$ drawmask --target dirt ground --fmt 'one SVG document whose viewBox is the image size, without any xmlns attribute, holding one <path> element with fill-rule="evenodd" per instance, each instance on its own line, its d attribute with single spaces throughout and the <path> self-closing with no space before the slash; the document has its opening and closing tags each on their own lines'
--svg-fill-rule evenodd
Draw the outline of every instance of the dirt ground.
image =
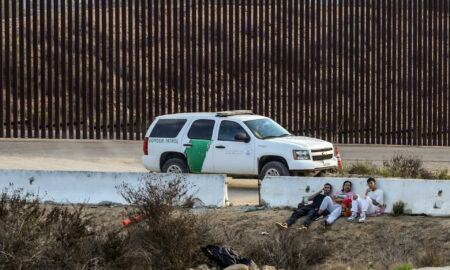
<svg viewBox="0 0 450 270">
<path fill-rule="evenodd" d="M 253 245 L 268 238 L 276 242 L 280 240 L 281 233 L 294 237 L 300 234 L 303 240 L 317 243 L 316 247 L 329 247 L 330 251 L 325 260 L 313 269 L 349 269 L 390 269 L 400 263 L 410 263 L 414 266 L 421 266 L 419 261 L 426 251 L 433 251 L 442 261 L 444 265 L 450 265 L 450 218 L 421 216 L 405 216 L 395 217 L 388 215 L 384 215 L 377 217 L 369 217 L 366 223 L 349 222 L 344 218 L 340 218 L 329 228 L 324 228 L 323 219 L 313 222 L 307 231 L 303 232 L 297 229 L 304 219 L 302 218 L 286 231 L 280 231 L 275 226 L 275 222 L 283 221 L 291 215 L 292 209 L 270 209 L 244 212 L 252 206 L 237 206 L 219 209 L 196 210 L 197 214 L 201 215 L 206 218 L 218 242 L 233 249 L 244 258 Z M 121 222 L 126 216 L 124 207 L 93 207 L 86 208 L 87 212 L 94 215 L 98 226 L 105 225 L 112 229 L 120 229 L 122 226 Z"/>
</svg>

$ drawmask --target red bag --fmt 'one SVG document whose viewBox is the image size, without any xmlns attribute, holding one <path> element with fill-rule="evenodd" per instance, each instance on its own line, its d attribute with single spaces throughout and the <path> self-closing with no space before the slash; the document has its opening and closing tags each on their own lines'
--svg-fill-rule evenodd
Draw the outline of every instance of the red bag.
<svg viewBox="0 0 450 270">
<path fill-rule="evenodd" d="M 343 201 L 342 200 L 341 208 L 342 206 L 342 210 L 341 215 L 347 217 L 348 217 L 352 214 L 351 211 L 352 201 L 351 199 L 347 199 Z"/>
</svg>

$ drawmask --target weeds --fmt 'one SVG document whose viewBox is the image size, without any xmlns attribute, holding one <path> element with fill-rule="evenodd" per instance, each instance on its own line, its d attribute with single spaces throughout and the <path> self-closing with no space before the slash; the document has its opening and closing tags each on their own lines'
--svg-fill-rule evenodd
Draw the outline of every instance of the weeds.
<svg viewBox="0 0 450 270">
<path fill-rule="evenodd" d="M 405 264 L 401 264 L 396 267 L 395 270 L 412 270 L 413 268 L 413 266 L 411 264 L 407 263 Z"/>
<path fill-rule="evenodd" d="M 12 185 L 10 190 L 6 189 L 1 193 L 0 208 L 0 239 L 2 239 L 0 247 L 0 264 L 3 269 L 63 269 L 88 268 L 93 265 L 106 268 L 117 267 L 122 267 L 130 263 L 125 260 L 127 241 L 126 237 L 115 234 L 105 238 L 100 234 L 95 234 L 89 230 L 93 218 L 83 215 L 83 207 L 68 207 L 58 206 L 48 209 L 40 206 L 40 201 L 39 197 L 31 194 L 25 193 L 20 189 L 13 189 Z"/>
<path fill-rule="evenodd" d="M 323 262 L 327 256 L 331 254 L 331 250 L 325 241 L 321 242 L 309 238 L 305 235 L 292 231 L 285 231 L 285 232 L 271 236 L 266 238 L 260 239 L 255 242 L 248 245 L 248 250 L 245 251 L 246 257 L 251 258 L 258 264 L 275 265 L 279 268 L 290 269 L 310 269 Z"/>
<path fill-rule="evenodd" d="M 188 186 L 185 181 L 185 176 L 173 175 L 172 180 L 164 181 L 158 176 L 150 174 L 145 180 L 143 186 L 135 188 L 122 184 L 119 190 L 127 202 L 131 204 L 135 208 L 129 210 L 129 216 L 141 215 L 146 217 L 142 221 L 131 228 L 130 232 L 131 240 L 140 252 L 154 269 L 184 269 L 200 261 L 199 258 L 203 258 L 203 254 L 199 252 L 202 245 L 209 244 L 212 239 L 207 228 L 199 217 L 181 206 L 192 199 L 187 194 Z"/>
<path fill-rule="evenodd" d="M 445 260 L 437 250 L 433 248 L 427 248 L 423 254 L 417 258 L 417 267 L 437 267 L 444 266 Z"/>
<path fill-rule="evenodd" d="M 407 178 L 434 179 L 439 179 L 443 180 L 450 179 L 450 176 L 447 169 L 441 170 L 438 175 L 424 168 L 420 158 L 411 154 L 404 152 L 397 152 L 391 159 L 383 162 L 383 167 L 379 167 L 371 163 L 358 162 L 345 168 L 345 172 L 352 174 L 356 174 L 366 176 L 400 177 Z"/>
<path fill-rule="evenodd" d="M 404 214 L 404 210 L 405 204 L 404 202 L 400 200 L 400 201 L 395 202 L 393 205 L 393 210 L 392 212 L 393 216 L 397 216 L 396 217 Z"/>
</svg>

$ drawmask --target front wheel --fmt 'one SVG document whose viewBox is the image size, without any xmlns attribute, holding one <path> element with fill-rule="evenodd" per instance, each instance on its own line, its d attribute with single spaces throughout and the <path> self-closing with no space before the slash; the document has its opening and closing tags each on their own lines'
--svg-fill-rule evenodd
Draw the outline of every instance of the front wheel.
<svg viewBox="0 0 450 270">
<path fill-rule="evenodd" d="M 187 165 L 185 161 L 179 158 L 171 158 L 166 161 L 162 167 L 162 172 L 167 173 L 188 173 Z"/>
<path fill-rule="evenodd" d="M 259 179 L 262 179 L 267 176 L 290 176 L 289 171 L 286 166 L 282 163 L 278 161 L 271 161 L 264 165 L 259 175 Z"/>
</svg>

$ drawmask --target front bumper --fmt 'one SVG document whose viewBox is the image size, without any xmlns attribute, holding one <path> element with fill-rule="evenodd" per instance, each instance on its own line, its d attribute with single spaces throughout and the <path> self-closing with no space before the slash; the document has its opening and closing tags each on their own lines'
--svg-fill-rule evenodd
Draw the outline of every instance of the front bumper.
<svg viewBox="0 0 450 270">
<path fill-rule="evenodd" d="M 310 160 L 292 160 L 288 163 L 289 169 L 289 170 L 294 171 L 319 171 L 323 170 L 336 169 L 338 165 L 337 160 L 334 156 L 333 158 L 325 160 L 316 161 Z"/>
</svg>

